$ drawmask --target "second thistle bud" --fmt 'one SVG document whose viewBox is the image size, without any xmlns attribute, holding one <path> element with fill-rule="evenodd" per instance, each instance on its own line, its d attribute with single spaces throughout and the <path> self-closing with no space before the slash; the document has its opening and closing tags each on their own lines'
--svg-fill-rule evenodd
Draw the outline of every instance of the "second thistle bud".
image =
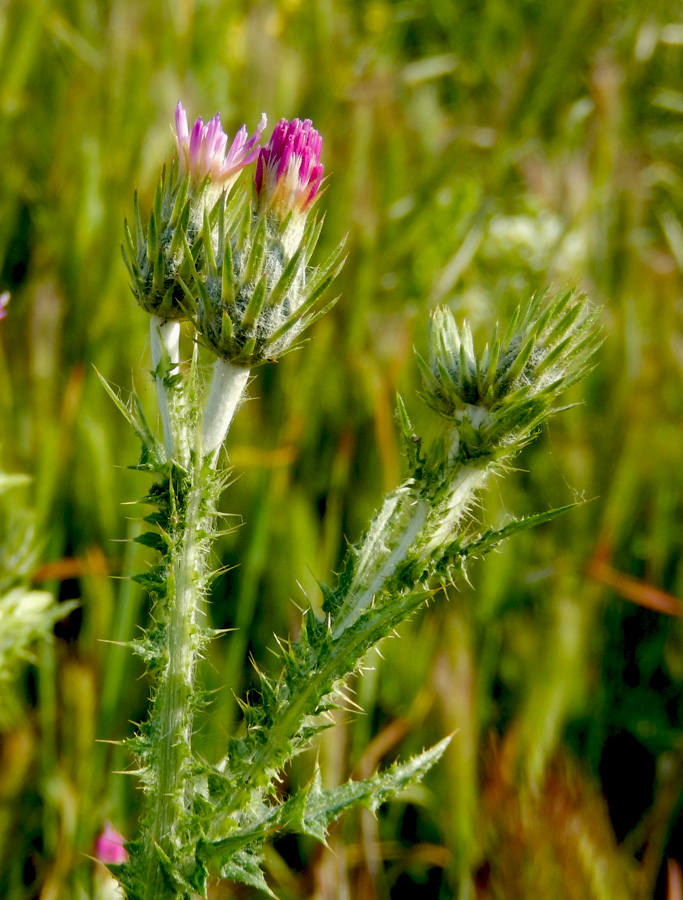
<svg viewBox="0 0 683 900">
<path fill-rule="evenodd" d="M 469 458 L 491 454 L 508 455 L 517 449 L 552 411 L 560 394 L 589 371 L 593 354 L 602 340 L 597 324 L 597 312 L 584 297 L 568 290 L 544 302 L 544 294 L 539 294 L 517 310 L 505 334 L 501 335 L 497 328 L 482 354 L 476 354 L 469 326 L 458 327 L 451 312 L 447 308 L 436 310 L 430 323 L 430 346 L 429 363 L 417 356 L 424 382 L 423 398 L 456 429 L 460 455 Z"/>
<path fill-rule="evenodd" d="M 236 227 L 228 226 L 225 206 L 218 211 L 218 246 L 205 242 L 206 276 L 197 283 L 199 328 L 206 342 L 220 358 L 246 368 L 278 358 L 309 325 L 329 308 L 317 309 L 318 300 L 341 268 L 342 243 L 323 265 L 313 270 L 308 266 L 319 237 L 323 222 L 307 216 L 318 194 L 324 170 L 320 160 L 322 140 L 310 121 L 282 119 L 269 142 L 259 153 L 255 182 L 256 202 L 241 209 Z"/>
</svg>

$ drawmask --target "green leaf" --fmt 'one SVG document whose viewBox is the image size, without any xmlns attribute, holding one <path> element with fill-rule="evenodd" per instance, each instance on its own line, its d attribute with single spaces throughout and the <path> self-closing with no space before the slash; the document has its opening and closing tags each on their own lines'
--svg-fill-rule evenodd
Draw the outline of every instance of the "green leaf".
<svg viewBox="0 0 683 900">
<path fill-rule="evenodd" d="M 151 548 L 162 554 L 164 554 L 168 549 L 169 543 L 167 538 L 162 534 L 158 532 L 145 532 L 132 539 L 137 543 Z"/>
<path fill-rule="evenodd" d="M 324 842 L 329 825 L 346 811 L 360 805 L 365 806 L 374 811 L 384 802 L 397 795 L 409 785 L 421 780 L 429 769 L 440 759 L 451 740 L 449 736 L 430 749 L 414 757 L 406 763 L 396 763 L 383 773 L 361 781 L 349 781 L 339 787 L 328 789 L 323 788 L 318 768 L 310 786 L 304 791 L 304 797 L 300 799 L 298 795 L 287 802 L 300 817 L 292 820 L 290 830 L 300 831 Z"/>
<path fill-rule="evenodd" d="M 276 897 L 266 882 L 262 868 L 262 854 L 260 849 L 247 849 L 237 852 L 225 865 L 221 867 L 220 874 L 222 878 L 230 879 L 262 891 L 272 898 Z"/>
<path fill-rule="evenodd" d="M 132 580 L 142 586 L 150 592 L 154 593 L 158 596 L 165 596 L 166 593 L 167 581 L 166 577 L 154 571 L 133 575 Z"/>
<path fill-rule="evenodd" d="M 447 737 L 432 748 L 414 757 L 406 763 L 396 763 L 383 773 L 361 781 L 350 780 L 338 788 L 324 789 L 318 767 L 309 785 L 284 803 L 270 808 L 262 806 L 253 817 L 252 822 L 234 831 L 221 840 L 199 845 L 197 857 L 219 871 L 221 875 L 270 892 L 263 878 L 260 855 L 255 852 L 269 834 L 284 832 L 303 833 L 325 843 L 329 825 L 347 811 L 358 806 L 364 806 L 374 811 L 383 803 L 396 796 L 409 785 L 421 780 L 427 772 L 442 756 L 451 739 Z"/>
<path fill-rule="evenodd" d="M 468 557 L 474 555 L 487 553 L 503 541 L 516 534 L 554 520 L 560 516 L 582 505 L 582 502 L 577 502 L 555 508 L 543 513 L 534 514 L 511 522 L 499 529 L 488 529 L 473 539 L 460 543 L 460 554 Z"/>
</svg>

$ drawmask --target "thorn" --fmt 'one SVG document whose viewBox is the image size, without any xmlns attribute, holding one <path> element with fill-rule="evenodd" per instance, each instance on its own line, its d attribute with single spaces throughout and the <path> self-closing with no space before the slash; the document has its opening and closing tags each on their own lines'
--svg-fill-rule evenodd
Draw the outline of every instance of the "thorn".
<svg viewBox="0 0 683 900">
<path fill-rule="evenodd" d="M 352 707 L 356 709 L 361 712 L 364 712 L 363 708 L 356 702 L 344 694 L 339 690 L 335 692 L 346 702 Z"/>
</svg>

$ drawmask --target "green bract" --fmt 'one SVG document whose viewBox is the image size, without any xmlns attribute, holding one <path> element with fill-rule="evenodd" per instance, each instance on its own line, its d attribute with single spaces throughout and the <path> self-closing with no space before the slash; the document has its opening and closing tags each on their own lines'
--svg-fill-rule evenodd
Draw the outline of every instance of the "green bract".
<svg viewBox="0 0 683 900">
<path fill-rule="evenodd" d="M 126 221 L 124 229 L 123 257 L 131 280 L 131 286 L 137 301 L 146 311 L 163 319 L 186 319 L 188 315 L 182 283 L 185 279 L 190 280 L 194 271 L 194 261 L 201 250 L 201 232 L 196 217 L 196 208 L 208 186 L 208 179 L 193 197 L 189 196 L 190 176 L 180 177 L 176 159 L 168 170 L 163 170 L 155 193 L 153 206 L 146 229 L 143 225 L 136 192 L 134 202 L 134 226 L 132 231 Z"/>
<path fill-rule="evenodd" d="M 250 367 L 276 359 L 289 349 L 302 332 L 330 309 L 336 300 L 321 308 L 317 306 L 319 299 L 337 275 L 343 264 L 343 241 L 320 267 L 311 268 L 309 263 L 320 235 L 322 221 L 311 217 L 302 233 L 290 216 L 283 223 L 268 214 L 254 213 L 250 204 L 245 203 L 239 214 L 239 227 L 235 229 L 223 224 L 223 213 L 219 210 L 216 248 L 208 239 L 209 228 L 208 221 L 204 235 L 204 278 L 194 279 L 198 331 L 206 343 L 220 358 L 241 366 Z"/>
</svg>

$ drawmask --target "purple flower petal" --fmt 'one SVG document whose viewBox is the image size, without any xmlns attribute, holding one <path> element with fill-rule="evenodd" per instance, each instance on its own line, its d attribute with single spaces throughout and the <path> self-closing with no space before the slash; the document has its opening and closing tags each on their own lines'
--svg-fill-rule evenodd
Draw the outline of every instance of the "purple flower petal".
<svg viewBox="0 0 683 900">
<path fill-rule="evenodd" d="M 283 218 L 292 210 L 304 215 L 313 203 L 323 178 L 324 168 L 320 161 L 322 139 L 310 119 L 289 121 L 283 118 L 277 124 L 267 146 L 261 149 L 258 158 L 255 185 L 262 208 L 273 209 Z"/>
<path fill-rule="evenodd" d="M 179 102 L 176 111 L 176 139 L 178 147 L 178 158 L 181 173 L 189 173 L 193 180 L 200 183 L 208 176 L 212 183 L 219 186 L 229 187 L 235 180 L 243 168 L 256 160 L 258 152 L 257 144 L 266 125 L 267 120 L 264 113 L 254 135 L 247 140 L 248 133 L 245 125 L 239 130 L 230 146 L 228 136 L 223 130 L 219 114 L 216 114 L 205 126 L 202 119 L 198 118 L 193 125 L 192 132 L 188 132 L 187 115 Z"/>
</svg>

